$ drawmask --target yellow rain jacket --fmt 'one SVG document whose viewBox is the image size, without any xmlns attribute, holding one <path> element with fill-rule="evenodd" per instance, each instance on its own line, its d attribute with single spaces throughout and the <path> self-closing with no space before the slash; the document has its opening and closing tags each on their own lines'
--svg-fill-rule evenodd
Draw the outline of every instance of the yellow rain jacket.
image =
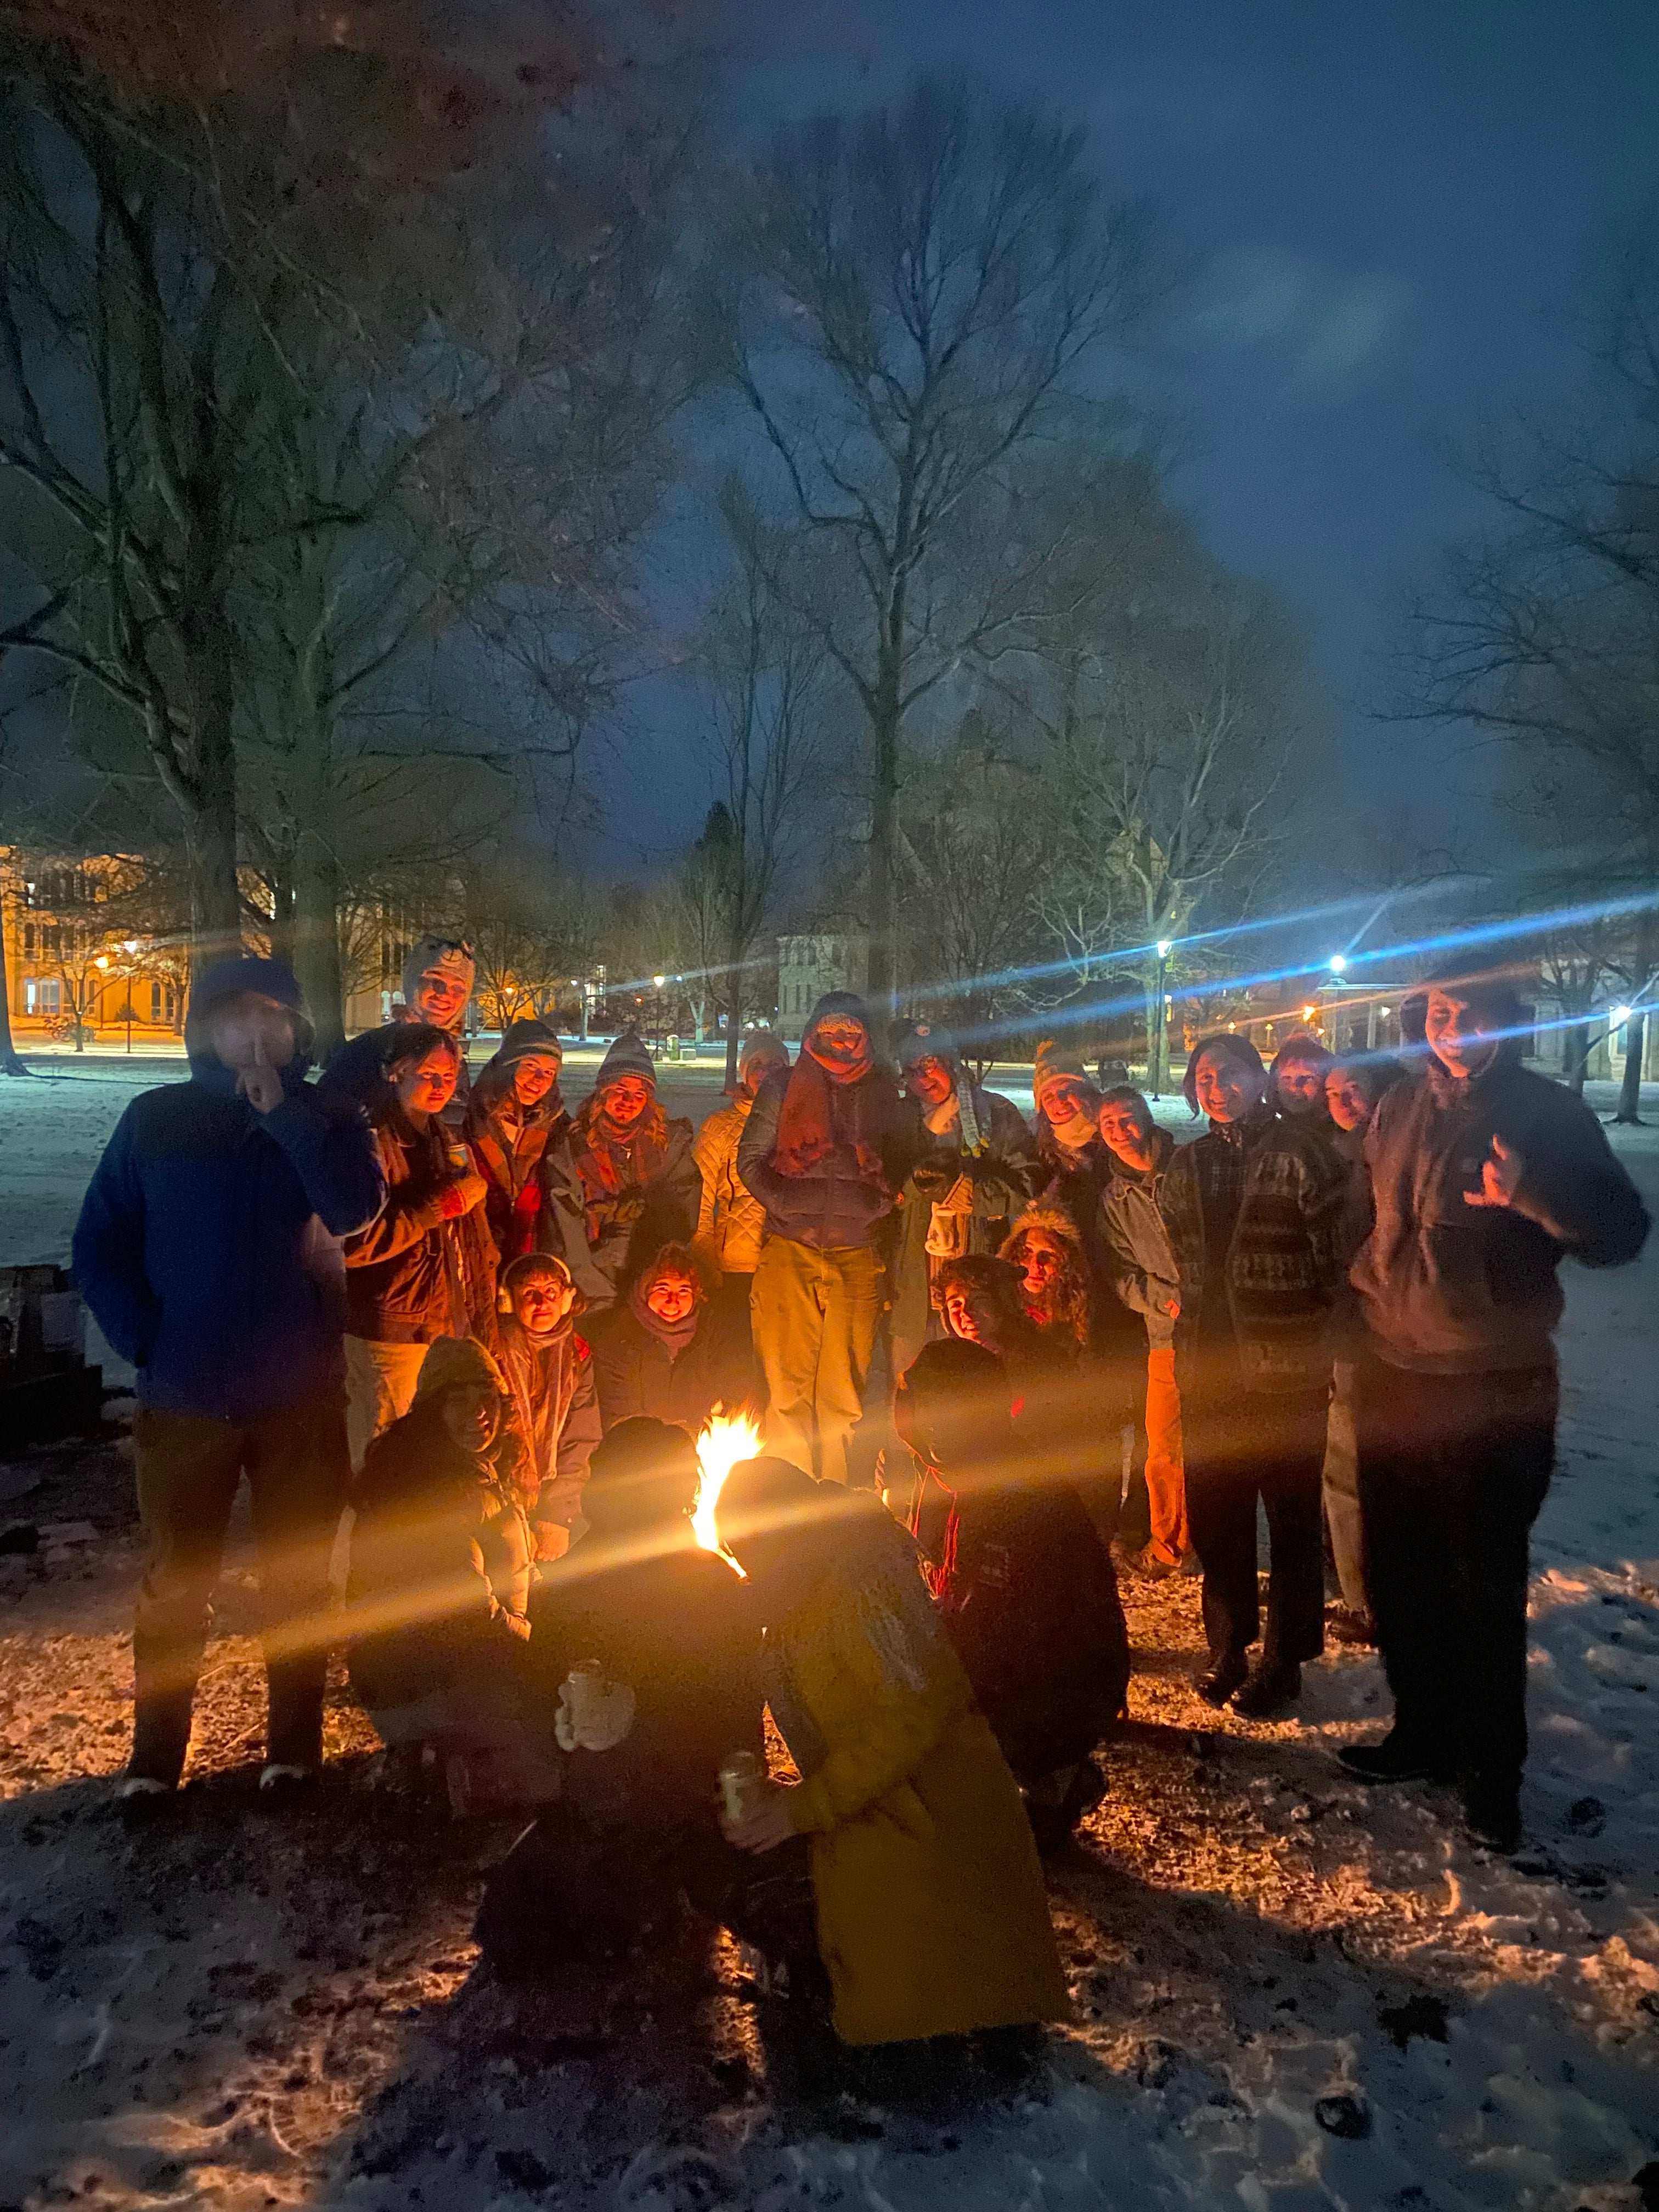
<svg viewBox="0 0 1659 2212">
<path fill-rule="evenodd" d="M 849 2045 L 870 2045 L 1060 2019 L 1069 2014 L 1036 1850 L 1016 1786 L 929 1602 L 908 1539 L 873 1505 L 868 1530 L 769 1637 L 769 1696 L 775 1718 L 805 1778 L 789 1796 L 796 1832 L 810 1835 L 820 1950 L 832 1984 L 836 2032 Z"/>
</svg>

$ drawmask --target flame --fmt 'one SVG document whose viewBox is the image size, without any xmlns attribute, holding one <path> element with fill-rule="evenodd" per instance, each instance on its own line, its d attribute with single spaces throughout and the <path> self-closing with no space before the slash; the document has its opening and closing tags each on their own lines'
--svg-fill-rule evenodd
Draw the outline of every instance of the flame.
<svg viewBox="0 0 1659 2212">
<path fill-rule="evenodd" d="M 747 1413 L 730 1416 L 717 1407 L 698 1436 L 696 1445 L 701 1474 L 696 1501 L 692 1517 L 692 1528 L 700 1547 L 723 1558 L 740 1577 L 744 1571 L 720 1541 L 715 1523 L 715 1510 L 722 1489 L 732 1466 L 760 1455 L 763 1441 L 758 1425 Z"/>
</svg>

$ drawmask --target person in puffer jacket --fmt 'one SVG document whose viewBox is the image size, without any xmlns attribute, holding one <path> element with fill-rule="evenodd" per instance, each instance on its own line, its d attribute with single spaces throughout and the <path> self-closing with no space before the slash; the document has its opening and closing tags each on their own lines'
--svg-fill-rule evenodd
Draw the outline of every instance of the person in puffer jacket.
<svg viewBox="0 0 1659 2212">
<path fill-rule="evenodd" d="M 372 1133 L 359 1105 L 306 1082 L 312 1030 L 295 976 L 280 963 L 240 956 L 207 963 L 195 978 L 185 1033 L 191 1079 L 141 1094 L 125 1111 L 92 1178 L 73 1238 L 74 1279 L 112 1347 L 137 1368 L 135 1471 L 147 1554 L 134 1636 L 136 1693 L 132 1753 L 123 1790 L 133 1795 L 171 1792 L 183 1772 L 211 1593 L 241 1475 L 249 1480 L 268 1618 L 268 1782 L 279 1784 L 319 1764 L 329 1605 L 328 1557 L 349 1475 L 343 1409 L 344 1297 L 337 1241 L 374 1217 L 386 1194 Z"/>
<path fill-rule="evenodd" d="M 489 1792 L 515 1802 L 550 1798 L 557 1790 L 552 1715 L 538 1699 L 529 1658 L 532 1541 L 521 1503 L 493 1457 L 511 1397 L 504 1376 L 488 1350 L 472 1340 L 440 1340 L 428 1350 L 411 1408 L 373 1443 L 356 1485 L 347 1595 L 350 1679 L 386 1747 L 410 1759 L 429 1747 L 443 1759 L 453 1810 L 468 1811 L 475 1792 Z"/>
<path fill-rule="evenodd" d="M 898 1097 L 891 1075 L 878 1061 L 864 1001 L 848 993 L 831 993 L 820 999 L 806 1024 L 799 1056 L 793 1069 L 778 1069 L 763 1082 L 739 1144 L 739 1177 L 765 1210 L 767 1237 L 753 1284 L 750 1318 L 769 1393 L 767 1430 L 770 1448 L 808 1472 L 842 1484 L 848 1480 L 848 1441 L 860 1420 L 881 1312 L 884 1275 L 880 1244 L 898 1182 Z"/>
<path fill-rule="evenodd" d="M 434 1341 L 475 1334 L 489 1341 L 495 1332 L 495 1255 L 483 1212 L 488 1188 L 460 1133 L 444 1124 L 459 1063 L 459 1048 L 448 1032 L 413 1024 L 392 1024 L 356 1039 L 331 1057 L 324 1088 L 363 1100 L 374 1127 L 387 1194 L 377 1218 L 346 1240 L 348 1428 L 354 1468 L 360 1468 L 370 1441 L 410 1408 L 426 1349 Z"/>
<path fill-rule="evenodd" d="M 466 1109 L 465 1132 L 475 1164 L 486 1180 L 485 1217 L 501 1269 L 532 1250 L 562 1255 L 573 1232 L 581 1234 L 582 1200 L 571 1155 L 572 1122 L 558 1088 L 564 1052 L 556 1033 L 544 1021 L 526 1018 L 510 1024 L 495 1054 L 479 1071 Z"/>
<path fill-rule="evenodd" d="M 1640 1254 L 1650 1225 L 1646 1208 L 1594 1114 L 1566 1089 L 1520 1065 L 1531 1024 L 1510 977 L 1453 962 L 1426 980 L 1426 1066 L 1383 1095 L 1364 1138 L 1357 1253 L 1350 1277 L 1361 1311 L 1354 1388 L 1364 1574 L 1395 1710 L 1392 1731 L 1380 1744 L 1351 1747 L 1340 1755 L 1350 1771 L 1375 1783 L 1434 1777 L 1460 1781 L 1471 1832 L 1502 1850 L 1520 1840 L 1519 1790 L 1525 1758 L 1528 1535 L 1553 1474 L 1559 1386 L 1553 1336 L 1565 1303 L 1556 1273 L 1564 1256 L 1595 1268 L 1628 1264 Z"/>
<path fill-rule="evenodd" d="M 574 1117 L 569 1152 L 581 1211 L 567 1223 L 562 1254 L 593 1315 L 612 1304 L 664 1243 L 689 1241 L 696 1231 L 701 1192 L 690 1120 L 668 1117 L 656 1097 L 656 1070 L 642 1039 L 630 1030 L 617 1037 L 600 1064 L 592 1093 Z"/>
</svg>

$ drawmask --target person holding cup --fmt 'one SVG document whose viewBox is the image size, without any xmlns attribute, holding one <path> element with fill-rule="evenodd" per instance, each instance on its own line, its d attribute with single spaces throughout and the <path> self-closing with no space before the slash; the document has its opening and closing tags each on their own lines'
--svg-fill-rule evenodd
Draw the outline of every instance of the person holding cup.
<svg viewBox="0 0 1659 2212">
<path fill-rule="evenodd" d="M 370 1032 L 341 1049 L 330 1062 L 325 1085 L 356 1097 L 369 1113 L 386 1186 L 386 1202 L 376 1218 L 345 1240 L 347 1422 L 353 1469 L 360 1469 L 371 1441 L 410 1410 L 428 1346 L 439 1340 L 476 1335 L 487 1345 L 495 1342 L 495 1254 L 483 1212 L 488 1187 L 463 1136 L 442 1119 L 455 1091 L 461 1051 L 453 1035 L 434 1026 L 405 1022 Z"/>
</svg>

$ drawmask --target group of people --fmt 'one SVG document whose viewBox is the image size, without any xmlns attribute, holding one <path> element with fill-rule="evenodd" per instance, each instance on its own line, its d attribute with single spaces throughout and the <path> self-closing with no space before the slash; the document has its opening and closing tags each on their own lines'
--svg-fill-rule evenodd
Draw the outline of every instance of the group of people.
<svg viewBox="0 0 1659 2212">
<path fill-rule="evenodd" d="M 562 1101 L 561 1041 L 543 1022 L 517 1021 L 473 1078 L 461 1042 L 473 965 L 464 941 L 434 935 L 414 949 L 396 1018 L 343 1047 L 309 1080 L 311 1030 L 293 975 L 276 961 L 237 956 L 201 970 L 186 1026 L 191 1078 L 134 1100 L 97 1166 L 74 1238 L 76 1279 L 111 1344 L 138 1370 L 136 1475 L 147 1555 L 135 1629 L 136 1728 L 124 1795 L 164 1798 L 182 1777 L 213 1587 L 240 1480 L 247 1477 L 268 1621 L 268 1789 L 302 1783 L 320 1766 L 327 1655 L 343 1642 L 356 1691 L 412 1786 L 441 1782 L 455 1809 L 503 1798 L 540 1812 L 485 1899 L 479 1936 L 502 1972 L 557 1972 L 624 1950 L 690 1898 L 860 2045 L 1022 2027 L 1065 2010 L 1040 1865 L 1104 1788 L 1091 1755 L 1124 1712 L 1132 1659 L 1115 1573 L 1200 1576 L 1206 1648 L 1197 1693 L 1254 1720 L 1290 1711 L 1328 1632 L 1379 1644 L 1396 1707 L 1390 1733 L 1341 1756 L 1366 1781 L 1457 1780 L 1473 1832 L 1512 1848 L 1523 1756 L 1528 1535 L 1552 1472 L 1559 1259 L 1613 1266 L 1641 1249 L 1648 1216 L 1589 1109 L 1520 1064 L 1522 1009 L 1508 977 L 1445 969 L 1425 981 L 1419 1055 L 1337 1061 L 1312 1035 L 1287 1039 L 1270 1067 L 1232 1030 L 1197 1041 L 1184 1079 L 1200 1135 L 1177 1144 L 1137 1091 L 1048 1043 L 1034 1069 L 1035 1123 L 976 1081 L 948 1031 L 915 1020 L 885 1041 L 851 994 L 821 1000 L 796 1055 L 766 1031 L 744 1040 L 735 1095 L 698 1130 L 665 1112 L 646 1045 L 618 1037 L 574 1113 Z M 763 1440 L 700 1513 L 699 1432 L 742 1412 Z M 794 1773 L 768 1775 L 766 1711 Z M 1266 1615 L 1258 1594 L 1258 1508 L 1268 1530 Z"/>
</svg>

